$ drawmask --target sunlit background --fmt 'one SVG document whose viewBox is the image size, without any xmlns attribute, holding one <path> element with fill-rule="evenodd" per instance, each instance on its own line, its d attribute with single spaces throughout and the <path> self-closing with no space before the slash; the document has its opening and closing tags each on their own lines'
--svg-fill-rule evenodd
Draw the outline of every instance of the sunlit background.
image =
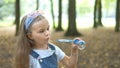
<svg viewBox="0 0 120 68">
<path fill-rule="evenodd" d="M 77 16 L 76 20 L 77 24 L 77 28 L 88 28 L 93 26 L 93 19 L 94 3 L 96 1 L 92 0 L 77 0 L 76 3 L 76 8 L 77 12 L 76 16 Z M 102 0 L 102 22 L 105 27 L 114 27 L 115 25 L 115 12 L 116 4 L 116 0 Z M 0 7 L 0 12 L 2 13 L 0 13 L 3 17 L 3 19 L 0 19 L 0 26 L 8 26 L 13 24 L 15 16 L 14 5 L 15 0 L 1 0 L 0 3 L 1 4 L 5 4 L 1 6 L 3 7 Z M 21 9 L 20 7 L 21 14 L 21 18 L 27 13 L 35 10 L 36 8 L 36 0 L 23 0 L 19 1 L 21 2 Z M 46 17 L 49 21 L 52 28 L 53 23 L 52 22 L 51 10 L 50 3 L 50 1 L 49 0 L 39 0 L 39 10 L 43 10 L 45 13 Z M 65 29 L 68 27 L 65 27 L 69 25 L 67 25 L 68 23 L 68 16 L 67 12 L 68 8 L 68 2 L 67 0 L 63 0 L 62 5 L 63 5 L 62 8 L 63 8 L 62 13 L 63 13 L 62 18 L 62 22 L 65 23 L 61 26 Z M 57 25 L 58 17 L 58 0 L 53 0 L 54 11 L 55 19 L 55 25 Z"/>
<path fill-rule="evenodd" d="M 94 6 L 95 0 L 76 0 L 76 22 L 78 31 L 81 35 L 82 36 L 78 36 L 86 42 L 86 47 L 83 51 L 79 50 L 78 68 L 80 67 L 83 68 L 120 68 L 120 32 L 115 32 L 115 26 L 116 20 L 115 22 L 116 6 L 116 1 L 118 0 L 101 0 L 102 2 L 102 21 L 103 27 L 93 28 L 94 19 L 93 21 L 94 13 Z M 16 25 L 14 24 L 15 18 L 15 0 L 0 0 L 0 68 L 14 68 L 14 60 L 16 49 L 16 40 L 18 39 L 16 35 L 15 37 L 15 33 L 16 29 L 15 30 Z M 67 32 L 68 20 L 68 1 L 71 1 L 69 0 L 62 0 L 62 29 L 63 27 L 64 31 L 56 31 L 53 27 L 52 15 L 51 10 L 51 4 L 50 0 L 39 0 L 39 10 L 40 10 L 44 11 L 45 15 L 48 20 L 50 24 L 52 29 L 51 32 L 51 36 L 50 41 L 59 47 L 68 55 L 70 55 L 70 50 L 71 48 L 69 43 L 61 43 L 56 41 L 59 39 L 71 39 L 75 38 L 73 35 L 69 37 L 70 36 L 65 36 L 65 32 Z M 36 10 L 36 0 L 20 0 L 20 19 L 22 19 L 22 17 L 28 13 L 33 11 Z M 53 0 L 53 4 L 55 19 L 55 24 L 57 28 L 58 22 L 58 1 L 60 0 Z M 66 68 L 62 64 L 60 68 Z M 72 30 L 70 31 L 74 34 L 72 31 Z"/>
</svg>

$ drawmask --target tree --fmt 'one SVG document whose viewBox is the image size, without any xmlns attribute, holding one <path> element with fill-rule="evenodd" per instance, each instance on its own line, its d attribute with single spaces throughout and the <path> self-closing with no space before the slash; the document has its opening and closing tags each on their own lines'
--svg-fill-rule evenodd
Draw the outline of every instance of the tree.
<svg viewBox="0 0 120 68">
<path fill-rule="evenodd" d="M 20 0 L 16 0 L 15 7 L 15 21 L 16 27 L 16 31 L 15 35 L 18 35 L 19 26 L 20 20 Z"/>
<path fill-rule="evenodd" d="M 99 26 L 103 26 L 102 22 L 101 21 L 102 13 L 102 9 L 101 0 L 95 0 L 94 13 L 94 26 L 92 27 L 97 28 Z"/>
<path fill-rule="evenodd" d="M 76 0 L 69 0 L 68 14 L 68 19 L 69 19 L 67 32 L 64 34 L 67 36 L 75 36 L 82 35 L 77 31 L 76 24 L 76 5 L 75 7 L 76 3 Z"/>
<path fill-rule="evenodd" d="M 0 8 L 4 5 L 4 1 L 2 0 L 0 2 Z M 1 13 L 0 16 L 0 20 L 3 20 L 3 14 Z M 2 12 L 1 8 L 0 11 L 0 12 Z"/>
<path fill-rule="evenodd" d="M 53 28 L 55 28 L 55 20 L 53 8 L 53 0 L 50 0 L 51 4 L 51 11 L 53 22 Z"/>
<path fill-rule="evenodd" d="M 119 30 L 120 26 L 119 28 L 120 24 L 120 13 L 119 15 L 120 11 L 120 0 L 117 0 L 116 3 L 116 21 L 115 32 L 119 32 L 120 28 Z"/>
<path fill-rule="evenodd" d="M 63 31 L 62 26 L 62 0 L 59 0 L 59 14 L 58 18 L 59 16 L 58 21 L 58 28 L 57 26 L 56 31 Z"/>
<path fill-rule="evenodd" d="M 39 8 L 39 0 L 36 0 L 36 10 L 40 9 Z"/>
</svg>

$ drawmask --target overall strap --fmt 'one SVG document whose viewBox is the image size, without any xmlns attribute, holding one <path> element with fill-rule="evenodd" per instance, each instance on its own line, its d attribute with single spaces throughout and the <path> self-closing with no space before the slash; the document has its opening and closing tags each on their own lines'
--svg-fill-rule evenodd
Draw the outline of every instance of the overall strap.
<svg viewBox="0 0 120 68">
<path fill-rule="evenodd" d="M 31 51 L 30 56 L 31 54 L 34 58 L 38 59 L 39 55 L 39 54 L 32 50 Z"/>
<path fill-rule="evenodd" d="M 51 49 L 54 50 L 55 50 L 55 48 L 52 44 L 48 44 Z"/>
</svg>

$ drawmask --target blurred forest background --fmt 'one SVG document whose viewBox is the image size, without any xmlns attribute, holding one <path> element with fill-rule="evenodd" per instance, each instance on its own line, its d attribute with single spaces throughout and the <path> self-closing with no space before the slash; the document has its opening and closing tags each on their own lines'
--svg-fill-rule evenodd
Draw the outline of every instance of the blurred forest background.
<svg viewBox="0 0 120 68">
<path fill-rule="evenodd" d="M 75 37 L 81 37 L 86 42 L 86 46 L 87 46 L 84 50 L 80 50 L 79 53 L 79 57 L 78 64 L 77 68 L 119 68 L 120 66 L 120 52 L 119 54 L 120 48 L 120 0 L 0 0 L 0 68 L 14 68 L 14 63 L 15 49 L 16 38 L 17 39 L 20 22 L 21 19 L 25 14 L 35 10 L 43 10 L 45 13 L 45 15 L 49 22 L 51 26 L 51 42 L 52 42 L 57 45 L 68 55 L 70 55 L 70 48 L 69 43 L 60 43 L 55 40 L 62 38 L 71 39 Z M 63 66 L 65 65 L 60 64 L 60 68 L 67 68 Z"/>
</svg>

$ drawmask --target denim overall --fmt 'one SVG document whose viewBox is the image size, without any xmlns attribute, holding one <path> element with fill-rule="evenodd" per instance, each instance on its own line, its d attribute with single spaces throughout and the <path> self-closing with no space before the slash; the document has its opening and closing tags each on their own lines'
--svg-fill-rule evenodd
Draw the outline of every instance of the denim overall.
<svg viewBox="0 0 120 68">
<path fill-rule="evenodd" d="M 40 58 L 39 54 L 38 54 L 34 51 L 32 50 L 30 54 L 35 58 L 38 59 L 38 60 L 40 64 L 41 68 L 58 68 L 57 60 L 57 56 L 56 56 L 55 52 L 50 56 L 49 56 L 45 58 Z M 53 45 L 49 44 L 48 44 L 51 49 L 54 50 L 55 50 L 55 47 Z"/>
</svg>

